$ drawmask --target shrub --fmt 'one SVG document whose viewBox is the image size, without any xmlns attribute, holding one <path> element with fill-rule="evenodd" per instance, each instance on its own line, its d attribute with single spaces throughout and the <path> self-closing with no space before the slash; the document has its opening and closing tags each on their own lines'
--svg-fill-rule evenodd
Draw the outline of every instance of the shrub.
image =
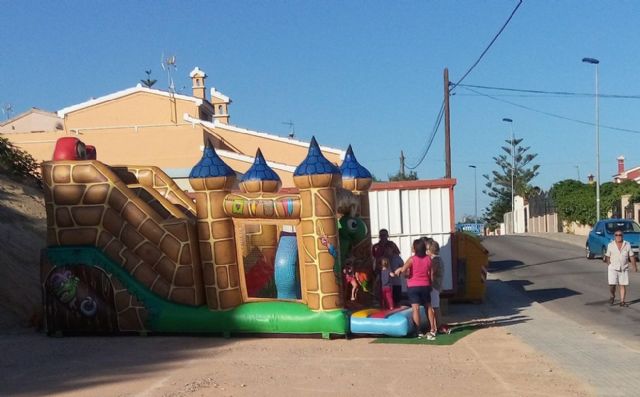
<svg viewBox="0 0 640 397">
<path fill-rule="evenodd" d="M 36 161 L 30 154 L 14 145 L 5 137 L 0 137 L 0 173 L 7 175 L 12 178 L 25 180 L 37 183 L 40 187 L 41 183 L 41 176 L 39 170 L 39 165 Z"/>
</svg>

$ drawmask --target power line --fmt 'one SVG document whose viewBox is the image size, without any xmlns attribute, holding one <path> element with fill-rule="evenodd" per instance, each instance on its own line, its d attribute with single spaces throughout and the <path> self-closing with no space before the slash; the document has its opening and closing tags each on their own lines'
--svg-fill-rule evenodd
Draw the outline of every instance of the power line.
<svg viewBox="0 0 640 397">
<path fill-rule="evenodd" d="M 426 146 L 417 163 L 413 166 L 406 165 L 407 169 L 413 170 L 417 168 L 425 159 L 432 144 L 439 127 L 442 121 L 444 113 L 444 99 L 443 101 L 437 117 L 429 139 Z"/>
<path fill-rule="evenodd" d="M 494 97 L 507 97 L 530 98 L 568 98 L 564 95 L 544 94 L 493 94 Z M 480 94 L 467 94 L 456 92 L 454 96 L 465 97 L 472 97 L 485 96 Z M 464 87 L 461 84 L 460 87 Z"/>
<path fill-rule="evenodd" d="M 540 110 L 523 105 L 517 103 L 494 97 L 494 96 L 477 91 L 468 87 L 462 87 L 481 96 L 484 96 L 496 101 L 506 103 L 523 109 L 542 114 L 552 117 L 574 122 L 585 125 L 595 126 L 595 123 L 571 118 L 553 113 Z M 635 130 L 616 127 L 600 124 L 601 129 L 602 128 L 624 132 L 640 134 L 640 130 Z"/>
<path fill-rule="evenodd" d="M 491 47 L 493 44 L 504 30 L 522 3 L 522 0 L 520 0 L 506 21 L 485 49 L 474 63 L 456 83 L 452 85 L 451 89 L 453 89 L 461 83 L 467 76 L 478 64 Z"/>
<path fill-rule="evenodd" d="M 522 0 L 520 0 L 508 18 L 478 58 L 468 69 L 460 79 L 448 90 L 449 92 L 464 80 L 469 74 L 478 64 L 504 30 L 522 3 Z M 408 169 L 413 170 L 417 168 L 424 160 L 432 144 L 443 117 L 444 113 L 444 107 L 445 103 L 443 99 L 443 102 L 437 116 L 435 125 L 430 136 L 426 147 L 420 157 L 420 160 L 413 166 L 407 166 Z"/>
<path fill-rule="evenodd" d="M 526 89 L 510 88 L 490 86 L 477 85 L 463 84 L 459 84 L 460 87 L 494 90 L 502 91 L 519 92 L 539 94 L 550 94 L 560 96 L 572 96 L 589 97 L 593 97 L 596 95 L 593 93 L 581 93 L 562 91 L 550 91 L 538 90 Z M 607 94 L 598 94 L 599 97 L 609 98 L 632 99 L 640 99 L 640 95 L 629 95 Z"/>
</svg>

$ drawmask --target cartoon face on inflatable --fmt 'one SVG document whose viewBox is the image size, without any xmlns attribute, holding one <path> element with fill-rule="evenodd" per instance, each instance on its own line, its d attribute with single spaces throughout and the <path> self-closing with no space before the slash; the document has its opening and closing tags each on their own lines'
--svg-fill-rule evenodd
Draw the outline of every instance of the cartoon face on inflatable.
<svg viewBox="0 0 640 397">
<path fill-rule="evenodd" d="M 349 255 L 352 248 L 361 241 L 365 239 L 368 233 L 367 226 L 361 218 L 348 215 L 343 215 L 338 222 L 341 256 L 343 263 Z"/>
<path fill-rule="evenodd" d="M 83 142 L 78 139 L 74 137 L 62 137 L 64 138 L 59 138 L 56 144 L 53 155 L 53 161 L 70 160 L 87 160 L 87 146 Z M 95 147 L 93 150 L 95 156 Z"/>
</svg>

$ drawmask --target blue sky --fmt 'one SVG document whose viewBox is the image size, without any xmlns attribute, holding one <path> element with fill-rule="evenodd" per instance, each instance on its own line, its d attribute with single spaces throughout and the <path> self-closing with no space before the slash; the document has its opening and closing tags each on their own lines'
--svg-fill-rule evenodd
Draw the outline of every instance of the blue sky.
<svg viewBox="0 0 640 397">
<path fill-rule="evenodd" d="M 478 57 L 516 5 L 518 1 L 287 1 L 147 2 L 3 2 L 0 14 L 1 37 L 0 44 L 0 103 L 12 103 L 15 115 L 33 106 L 52 111 L 135 85 L 148 68 L 159 81 L 155 88 L 165 89 L 168 83 L 159 66 L 162 53 L 177 55 L 176 86 L 190 91 L 189 71 L 196 65 L 208 73 L 207 87 L 213 86 L 233 99 L 231 124 L 286 136 L 289 127 L 282 122 L 293 120 L 299 139 L 308 139 L 314 134 L 321 144 L 345 148 L 351 142 L 359 160 L 376 175 L 383 178 L 398 171 L 400 150 L 404 150 L 408 164 L 413 165 L 425 146 L 443 98 L 443 67 L 449 67 L 451 81 L 457 81 Z M 634 1 L 526 1 L 478 66 L 464 79 L 467 84 L 555 91 L 594 92 L 595 68 L 580 61 L 584 56 L 600 59 L 600 90 L 601 94 L 640 95 L 640 27 L 637 16 L 640 8 Z M 455 192 L 457 217 L 474 212 L 474 173 L 469 164 L 477 165 L 479 212 L 491 201 L 481 192 L 485 180 L 480 176 L 496 167 L 492 159 L 510 133 L 502 118 L 513 118 L 515 134 L 539 154 L 540 174 L 533 183 L 546 189 L 559 180 L 595 173 L 595 127 L 559 119 L 480 96 L 459 87 L 451 100 L 452 140 L 452 174 L 458 181 Z M 616 171 L 616 156 L 625 155 L 627 167 L 640 165 L 639 134 L 601 128 L 601 179 L 606 182 Z M 497 98 L 565 117 L 594 122 L 594 97 L 532 97 L 519 95 Z M 640 131 L 639 100 L 601 98 L 601 124 Z M 444 176 L 443 130 L 441 126 L 425 161 L 417 168 L 420 178 L 431 179 Z M 481 91 L 493 95 L 506 93 Z"/>
</svg>

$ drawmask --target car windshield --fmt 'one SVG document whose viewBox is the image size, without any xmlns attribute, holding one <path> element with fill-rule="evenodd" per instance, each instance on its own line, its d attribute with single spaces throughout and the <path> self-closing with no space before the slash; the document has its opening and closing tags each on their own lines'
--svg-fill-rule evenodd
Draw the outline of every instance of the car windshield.
<svg viewBox="0 0 640 397">
<path fill-rule="evenodd" d="M 608 233 L 614 233 L 617 229 L 621 230 L 626 233 L 629 232 L 640 232 L 640 226 L 636 222 L 628 221 L 621 221 L 617 222 L 610 222 L 606 223 L 606 229 Z"/>
</svg>

